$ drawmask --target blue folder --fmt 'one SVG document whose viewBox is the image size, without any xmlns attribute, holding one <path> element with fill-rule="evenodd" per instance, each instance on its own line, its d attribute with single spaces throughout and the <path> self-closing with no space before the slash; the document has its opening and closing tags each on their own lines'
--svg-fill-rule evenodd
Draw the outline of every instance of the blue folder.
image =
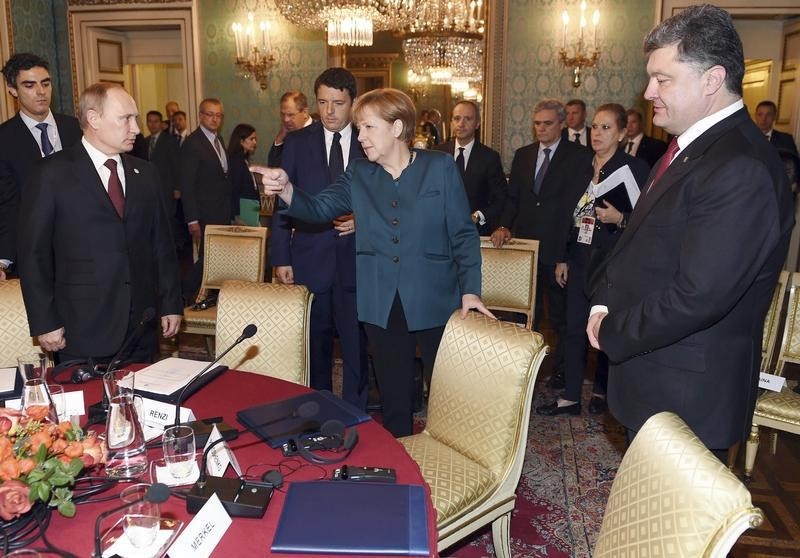
<svg viewBox="0 0 800 558">
<path fill-rule="evenodd" d="M 329 481 L 295 482 L 289 485 L 271 549 L 273 552 L 366 555 L 430 556 L 425 489 L 419 485 L 354 482 L 327 480 Z"/>
</svg>

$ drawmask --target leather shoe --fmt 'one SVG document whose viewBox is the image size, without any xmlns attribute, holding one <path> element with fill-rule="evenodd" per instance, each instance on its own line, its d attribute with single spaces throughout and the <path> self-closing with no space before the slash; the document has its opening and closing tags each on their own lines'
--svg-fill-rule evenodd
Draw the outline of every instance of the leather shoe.
<svg viewBox="0 0 800 558">
<path fill-rule="evenodd" d="M 565 383 L 564 376 L 560 374 L 552 374 L 546 383 L 546 387 L 553 389 L 564 389 Z"/>
<path fill-rule="evenodd" d="M 536 413 L 540 415 L 553 416 L 564 414 L 576 415 L 580 415 L 581 411 L 581 407 L 580 403 L 575 403 L 559 407 L 557 401 L 554 401 L 548 404 L 542 405 L 536 408 Z"/>
<path fill-rule="evenodd" d="M 589 412 L 595 415 L 603 414 L 607 409 L 607 404 L 606 399 L 601 397 L 593 396 L 590 401 L 588 408 Z"/>
</svg>

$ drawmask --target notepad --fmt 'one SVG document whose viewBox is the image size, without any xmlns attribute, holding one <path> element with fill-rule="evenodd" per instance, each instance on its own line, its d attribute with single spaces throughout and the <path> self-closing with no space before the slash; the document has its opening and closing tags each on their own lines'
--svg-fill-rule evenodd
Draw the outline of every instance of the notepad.
<svg viewBox="0 0 800 558">
<path fill-rule="evenodd" d="M 289 485 L 274 539 L 271 548 L 273 552 L 298 553 L 313 553 L 414 556 L 430 556 L 425 489 L 419 485 L 331 481 L 295 482 Z"/>
</svg>

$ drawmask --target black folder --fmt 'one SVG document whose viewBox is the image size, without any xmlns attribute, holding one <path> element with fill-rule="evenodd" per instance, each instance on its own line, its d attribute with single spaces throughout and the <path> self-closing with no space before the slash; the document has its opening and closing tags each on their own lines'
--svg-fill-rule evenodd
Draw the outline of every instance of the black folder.
<svg viewBox="0 0 800 558">
<path fill-rule="evenodd" d="M 423 486 L 414 485 L 338 481 L 293 482 L 289 485 L 271 549 L 274 552 L 362 555 L 430 556 L 425 490 Z"/>
<path fill-rule="evenodd" d="M 601 196 L 598 197 L 596 203 L 596 207 L 604 207 L 603 202 L 605 201 L 614 206 L 619 211 L 623 213 L 631 213 L 633 210 L 633 205 L 627 191 L 624 182 L 619 182 L 621 183 Z"/>
<path fill-rule="evenodd" d="M 372 419 L 369 415 L 326 390 L 308 392 L 299 396 L 259 405 L 238 411 L 237 418 L 240 422 L 255 432 L 273 448 L 277 448 L 291 438 L 295 438 L 305 433 L 317 432 L 322 424 L 328 420 L 339 420 L 347 426 L 352 426 Z M 304 418 L 291 415 L 305 402 L 315 402 L 318 406 L 318 412 L 313 416 Z"/>
</svg>

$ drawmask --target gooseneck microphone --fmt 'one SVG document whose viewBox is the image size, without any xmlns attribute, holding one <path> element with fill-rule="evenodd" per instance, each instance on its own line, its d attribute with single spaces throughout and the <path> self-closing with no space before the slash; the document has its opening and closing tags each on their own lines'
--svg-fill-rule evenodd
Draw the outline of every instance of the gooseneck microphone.
<svg viewBox="0 0 800 558">
<path fill-rule="evenodd" d="M 102 520 L 113 514 L 130 506 L 135 503 L 142 501 L 146 501 L 158 504 L 165 502 L 169 497 L 171 493 L 170 489 L 167 485 L 160 483 L 156 483 L 149 486 L 144 495 L 140 498 L 134 501 L 126 503 L 101 513 L 96 520 L 94 528 L 94 534 L 95 550 L 93 558 L 102 558 L 100 527 Z"/>
<path fill-rule="evenodd" d="M 248 517 L 262 517 L 270 500 L 273 486 L 271 483 L 243 480 L 239 478 L 216 477 L 207 475 L 207 465 L 209 457 L 214 447 L 226 439 L 221 438 L 211 443 L 204 451 L 198 480 L 188 493 L 186 499 L 188 513 L 197 513 L 209 498 L 216 493 L 225 508 L 231 516 Z M 319 411 L 319 404 L 314 401 L 309 401 L 300 405 L 290 413 L 278 418 L 238 430 L 236 435 L 249 432 L 287 420 L 294 418 L 308 419 L 317 415 Z"/>
<path fill-rule="evenodd" d="M 194 421 L 184 424 L 180 423 L 180 408 L 187 394 L 193 393 L 190 389 L 202 378 L 226 355 L 233 349 L 245 340 L 251 338 L 257 333 L 258 329 L 255 324 L 248 324 L 243 330 L 241 335 L 223 352 L 205 367 L 188 382 L 181 391 L 175 403 L 175 426 L 184 425 L 192 427 L 195 433 L 196 442 L 204 445 L 211 430 L 211 426 L 202 420 Z M 235 429 L 226 424 L 224 428 L 225 432 L 222 432 L 224 423 L 220 423 L 219 428 L 225 439 L 234 439 L 238 434 Z"/>
<path fill-rule="evenodd" d="M 147 307 L 143 312 L 140 322 L 128 337 L 112 360 L 110 361 L 106 371 L 112 371 L 122 364 L 122 357 L 132 344 L 141 334 L 143 330 L 153 319 L 156 313 L 154 307 Z"/>
</svg>

